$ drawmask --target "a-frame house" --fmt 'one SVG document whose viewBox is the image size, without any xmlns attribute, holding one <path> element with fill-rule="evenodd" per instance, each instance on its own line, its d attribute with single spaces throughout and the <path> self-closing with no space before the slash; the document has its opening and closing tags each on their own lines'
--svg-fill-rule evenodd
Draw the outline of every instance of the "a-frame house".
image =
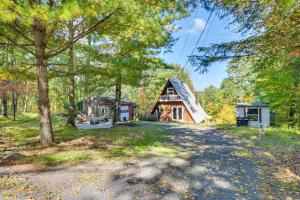
<svg viewBox="0 0 300 200">
<path fill-rule="evenodd" d="M 176 80 L 168 80 L 161 93 L 151 113 L 158 115 L 158 120 L 164 122 L 172 121 L 188 123 L 199 123 L 205 121 L 209 117 L 198 102 L 193 93 L 187 85 Z"/>
</svg>

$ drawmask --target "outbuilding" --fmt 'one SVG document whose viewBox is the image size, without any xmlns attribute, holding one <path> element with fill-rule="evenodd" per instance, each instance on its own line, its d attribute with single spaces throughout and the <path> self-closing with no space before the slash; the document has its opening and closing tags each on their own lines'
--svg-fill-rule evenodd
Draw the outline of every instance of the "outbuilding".
<svg viewBox="0 0 300 200">
<path fill-rule="evenodd" d="M 237 126 L 241 126 L 244 125 L 250 127 L 261 127 L 261 126 L 265 127 L 269 127 L 270 125 L 270 113 L 269 104 L 265 102 L 253 102 L 251 103 L 237 103 L 236 108 Z"/>
<path fill-rule="evenodd" d="M 100 117 L 106 114 L 108 118 L 112 118 L 113 108 L 114 110 L 115 97 L 111 96 L 95 96 L 93 97 L 88 97 L 84 99 L 78 103 L 78 107 L 79 111 L 88 117 L 94 118 L 96 117 Z M 136 114 L 136 105 L 134 101 L 127 99 L 122 98 L 120 99 L 119 116 L 119 120 L 122 121 L 126 121 L 131 120 L 133 119 L 135 114 Z"/>
</svg>

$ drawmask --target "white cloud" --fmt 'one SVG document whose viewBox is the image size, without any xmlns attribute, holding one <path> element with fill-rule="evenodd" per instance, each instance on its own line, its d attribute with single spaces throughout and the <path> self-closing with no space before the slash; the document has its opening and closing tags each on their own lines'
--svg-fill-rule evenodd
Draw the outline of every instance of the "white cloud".
<svg viewBox="0 0 300 200">
<path fill-rule="evenodd" d="M 196 34 L 200 31 L 204 29 L 206 22 L 203 20 L 199 18 L 196 18 L 194 22 L 194 24 L 192 28 L 187 30 L 187 32 L 191 33 L 192 34 Z"/>
<path fill-rule="evenodd" d="M 172 32 L 170 33 L 175 32 L 179 30 L 179 27 L 173 24 L 169 24 L 165 26 L 165 30 L 168 32 Z"/>
</svg>

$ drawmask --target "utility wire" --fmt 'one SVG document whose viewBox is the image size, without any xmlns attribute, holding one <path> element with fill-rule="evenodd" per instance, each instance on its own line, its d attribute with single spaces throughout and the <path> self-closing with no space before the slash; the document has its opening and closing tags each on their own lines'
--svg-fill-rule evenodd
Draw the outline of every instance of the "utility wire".
<svg viewBox="0 0 300 200">
<path fill-rule="evenodd" d="M 193 18 L 192 23 L 186 38 L 184 43 L 183 48 L 182 48 L 176 63 L 179 63 L 180 60 L 186 45 L 190 35 L 191 31 L 190 31 L 193 27 L 195 23 L 195 20 L 197 16 L 200 6 L 198 4 L 196 12 Z"/>
<path fill-rule="evenodd" d="M 214 8 L 213 8 L 210 13 L 208 18 L 207 19 L 204 27 L 195 45 L 195 47 L 194 47 L 192 52 L 191 54 L 192 56 L 197 47 L 203 35 L 203 33 L 204 33 L 208 23 L 209 23 L 209 21 L 214 11 Z M 188 60 L 187 60 L 184 66 L 185 68 L 188 62 Z"/>
<path fill-rule="evenodd" d="M 209 26 L 207 31 L 205 35 L 205 37 L 201 45 L 201 46 L 205 46 L 204 45 L 206 41 L 208 36 L 213 24 L 215 19 L 218 14 L 217 12 L 212 19 L 211 24 L 211 26 Z"/>
</svg>

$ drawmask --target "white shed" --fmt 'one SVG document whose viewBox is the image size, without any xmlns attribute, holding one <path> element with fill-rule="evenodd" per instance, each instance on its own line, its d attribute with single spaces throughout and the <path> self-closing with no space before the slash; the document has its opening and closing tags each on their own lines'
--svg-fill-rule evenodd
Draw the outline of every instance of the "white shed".
<svg viewBox="0 0 300 200">
<path fill-rule="evenodd" d="M 264 102 L 254 102 L 252 103 L 239 103 L 236 105 L 236 109 L 237 125 L 241 124 L 240 121 L 245 121 L 249 122 L 247 123 L 249 127 L 261 127 L 259 126 L 268 127 L 270 126 L 270 113 L 269 104 Z"/>
</svg>

